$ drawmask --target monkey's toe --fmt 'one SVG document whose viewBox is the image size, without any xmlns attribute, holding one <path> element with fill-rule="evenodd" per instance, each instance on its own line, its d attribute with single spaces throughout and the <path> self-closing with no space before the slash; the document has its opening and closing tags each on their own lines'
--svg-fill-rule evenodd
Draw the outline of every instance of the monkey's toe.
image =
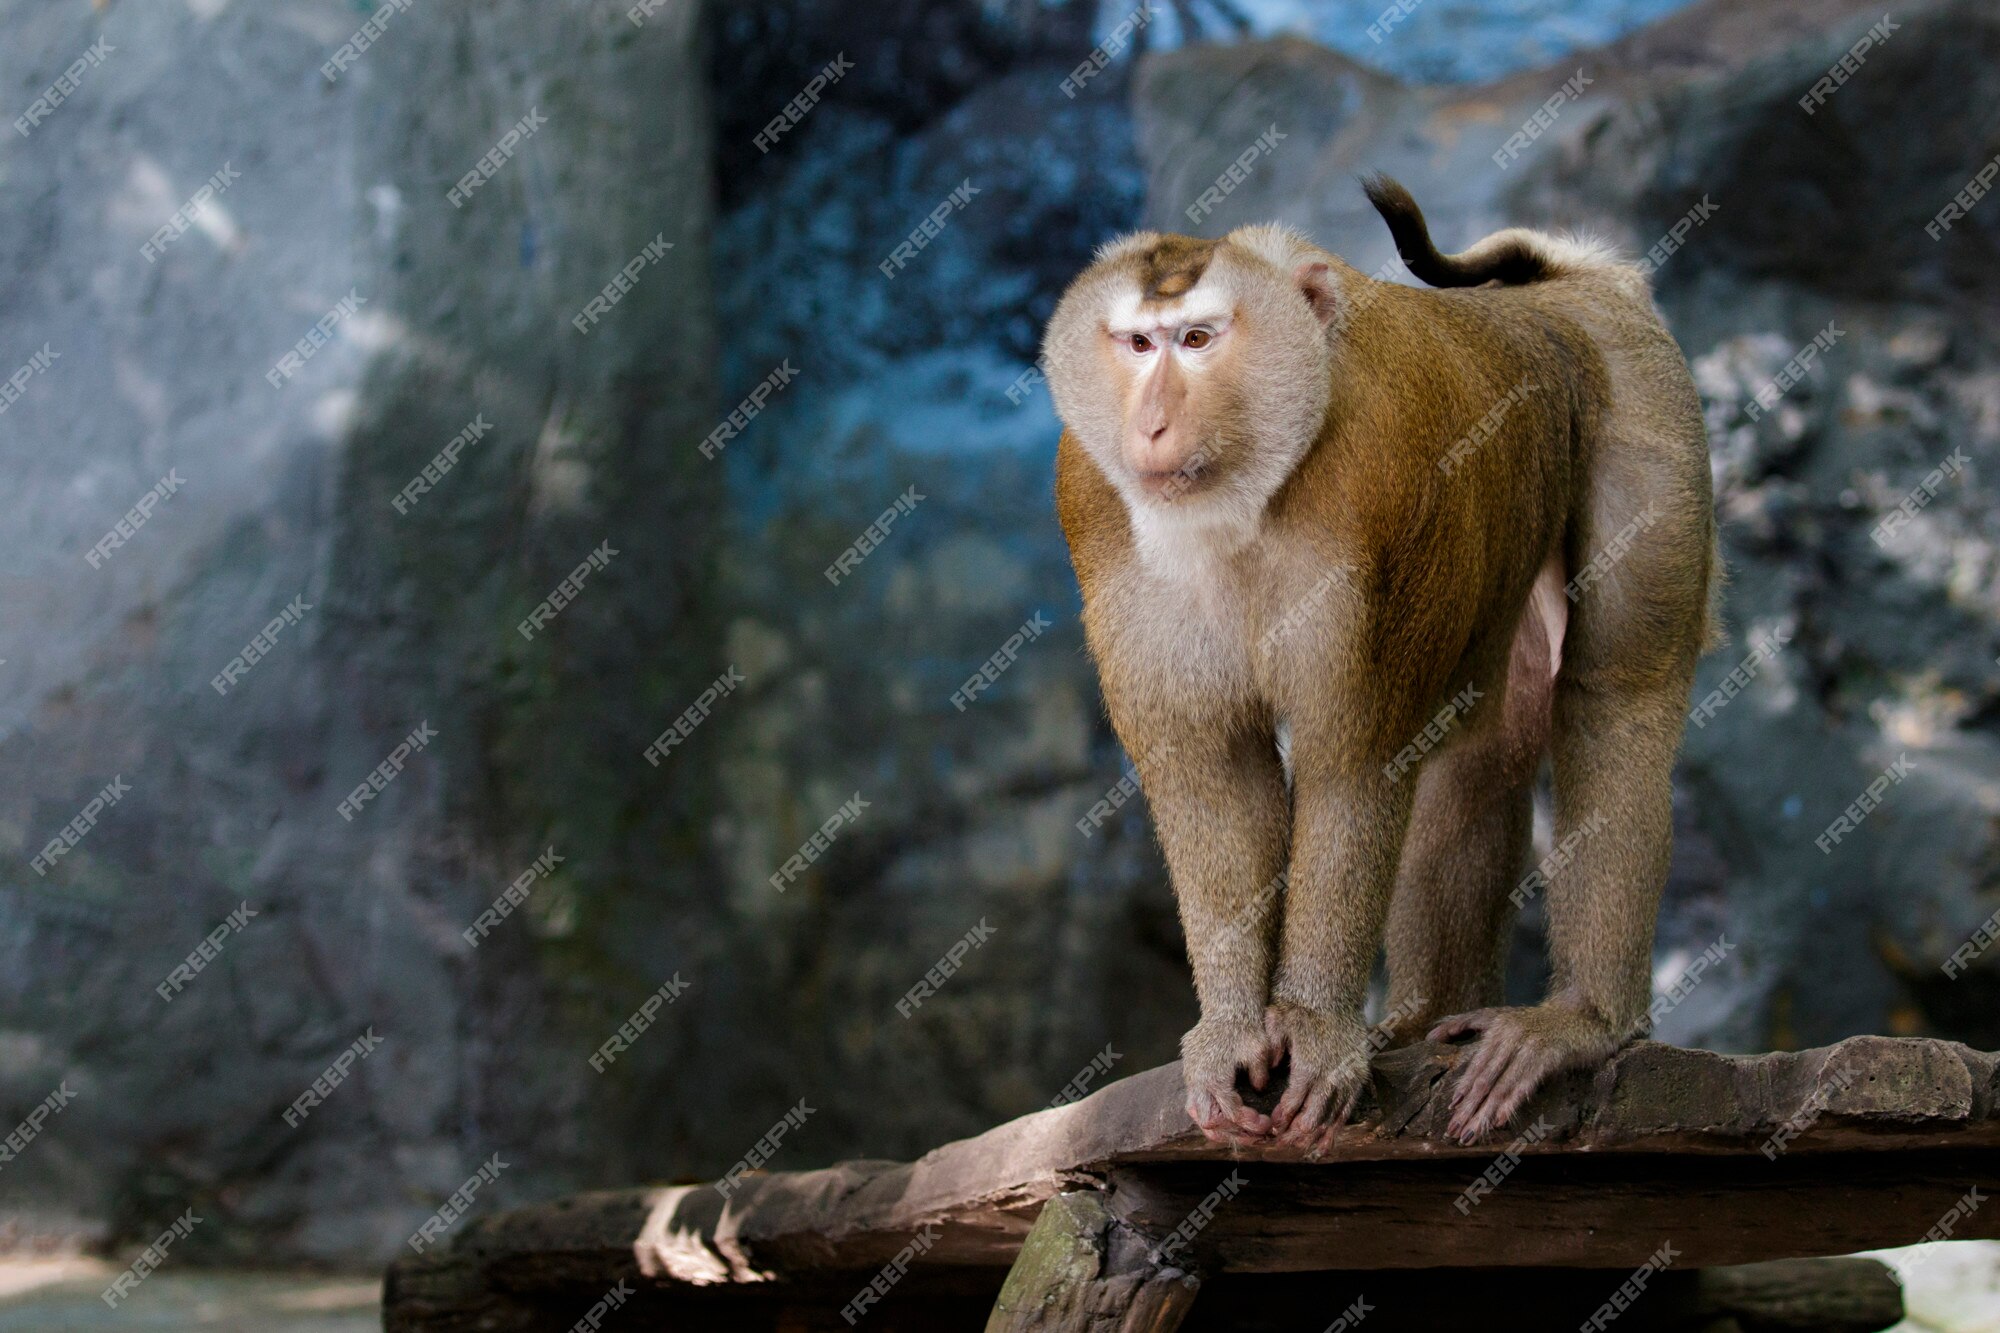
<svg viewBox="0 0 2000 1333">
<path fill-rule="evenodd" d="M 1510 1125 L 1516 1113 L 1546 1079 L 1564 1070 L 1598 1063 L 1619 1044 L 1600 1023 L 1575 1009 L 1546 1005 L 1481 1009 L 1445 1018 L 1431 1030 L 1431 1040 L 1444 1041 L 1473 1033 L 1480 1038 L 1459 1070 L 1450 1099 L 1447 1134 L 1468 1146 L 1492 1131 Z"/>
<path fill-rule="evenodd" d="M 1446 1133 L 1466 1146 L 1472 1144 L 1496 1127 L 1506 1124 L 1519 1100 L 1510 1100 L 1501 1088 L 1518 1086 L 1517 1064 L 1527 1067 L 1537 1064 L 1526 1027 L 1507 1009 L 1483 1009 L 1447 1018 L 1431 1030 L 1432 1040 L 1448 1040 L 1471 1033 L 1480 1036 L 1460 1070 L 1449 1101 L 1451 1114 Z"/>
</svg>

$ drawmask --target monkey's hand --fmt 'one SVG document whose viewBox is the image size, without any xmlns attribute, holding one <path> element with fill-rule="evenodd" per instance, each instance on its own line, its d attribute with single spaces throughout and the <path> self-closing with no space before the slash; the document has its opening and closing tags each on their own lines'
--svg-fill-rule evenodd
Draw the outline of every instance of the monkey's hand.
<svg viewBox="0 0 2000 1333">
<path fill-rule="evenodd" d="M 1371 1075 L 1368 1030 L 1360 1016 L 1315 1009 L 1290 1001 L 1276 1001 L 1267 1008 L 1265 1026 L 1275 1060 L 1281 1052 L 1289 1065 L 1287 1085 L 1270 1118 L 1278 1143 L 1318 1154 L 1331 1146 L 1333 1135 L 1350 1118 Z"/>
<path fill-rule="evenodd" d="M 1475 1032 L 1481 1037 L 1469 1058 L 1460 1069 L 1450 1104 L 1452 1116 L 1446 1132 L 1468 1146 L 1492 1129 L 1509 1124 L 1515 1113 L 1545 1079 L 1568 1069 L 1595 1067 L 1623 1045 L 1623 1038 L 1607 1021 L 1577 1006 L 1546 1002 L 1537 1006 L 1484 1008 L 1442 1019 L 1428 1034 L 1432 1041 L 1447 1041 Z"/>
<path fill-rule="evenodd" d="M 1270 1118 L 1244 1103 L 1236 1088 L 1237 1070 L 1245 1071 L 1253 1088 L 1261 1091 L 1268 1081 L 1274 1055 L 1264 1025 L 1254 1018 L 1203 1018 L 1181 1039 L 1188 1114 L 1209 1140 L 1220 1143 L 1244 1143 L 1263 1137 L 1270 1131 Z"/>
</svg>

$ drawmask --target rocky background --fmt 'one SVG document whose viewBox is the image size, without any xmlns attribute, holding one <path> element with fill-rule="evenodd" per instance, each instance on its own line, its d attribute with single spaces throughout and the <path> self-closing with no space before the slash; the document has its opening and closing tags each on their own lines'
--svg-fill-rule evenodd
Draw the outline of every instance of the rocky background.
<svg viewBox="0 0 2000 1333">
<path fill-rule="evenodd" d="M 382 10 L 380 37 L 331 82 L 320 69 L 376 6 L 0 0 L 0 88 L 16 116 L 104 39 L 59 107 L 0 143 L 0 378 L 52 350 L 0 417 L 0 452 L 15 492 L 0 527 L 0 1128 L 67 1089 L 66 1103 L 0 1171 L 0 1225 L 17 1248 L 131 1248 L 192 1206 L 185 1261 L 377 1263 L 495 1153 L 507 1164 L 481 1204 L 603 1184 L 719 1175 L 803 1099 L 773 1166 L 906 1154 L 1045 1104 L 1095 1059 L 1115 1076 L 1171 1058 L 1194 1005 L 1170 897 L 1139 799 L 1086 834 L 1077 823 L 1127 772 L 1100 713 L 1050 495 L 1054 420 L 1030 363 L 1060 286 L 1110 233 L 1144 224 L 1215 235 L 1249 219 L 1295 222 L 1372 273 L 1391 251 L 1352 178 L 1382 168 L 1410 185 L 1448 248 L 1509 222 L 1591 228 L 1638 252 L 1659 244 L 1658 295 L 1708 401 L 1728 565 L 1730 642 L 1704 668 L 1702 694 L 1775 635 L 1785 643 L 1687 743 L 1676 864 L 1656 951 L 1667 1039 L 1744 1050 L 1885 1030 L 2000 1045 L 2000 971 L 1989 958 L 1952 980 L 1939 967 L 2000 904 L 2000 578 L 1990 476 L 2000 464 L 2000 203 L 1931 238 L 1924 226 L 2000 149 L 2000 18 L 1972 0 L 1914 3 L 1810 116 L 1796 102 L 1883 15 L 1845 0 L 1413 5 L 1165 0 L 1073 97 L 1063 83 L 1131 10 L 1077 1 L 741 5 L 433 0 Z M 350 823 L 335 808 L 421 722 L 438 736 Z M 131 788 L 44 877 L 29 862 L 115 776 Z M 562 860 L 474 950 L 460 933 L 549 848 Z M 588 1060 L 649 995 L 678 975 L 687 988 L 600 1074 Z M 532 640 L 514 627 L 602 542 L 616 553 Z M 1880 772 L 1906 756 L 1909 772 L 1830 854 L 1814 841 Z M 368 1030 L 382 1042 L 295 1128 L 283 1111 Z M 296 597 L 309 608 L 225 695 L 209 681 Z M 491 426 L 405 514 L 390 502 L 469 421 Z M 1744 404 L 1829 325 L 1821 364 L 1756 420 Z M 656 768 L 641 753 L 730 669 L 742 677 Z M 154 989 L 242 904 L 256 911 L 169 1002 Z M 586 332 L 570 321 L 656 237 L 672 244 Z M 780 893 L 768 877 L 857 794 L 860 814 Z M 1044 623 L 994 686 L 961 710 L 952 695 L 1027 622 Z M 181 484 L 97 567 L 85 555 L 171 469 Z M 240 176 L 154 259 L 141 249 L 225 165 Z M 754 138 L 836 56 L 847 66 L 768 152 Z M 1281 133 L 1212 214 L 1184 212 L 1271 125 Z M 361 301 L 293 378 L 265 376 L 331 307 Z M 510 128 L 540 120 L 461 208 L 446 194 Z M 1491 156 L 1580 70 L 1586 80 L 1504 169 Z M 1880 543 L 1870 532 L 1936 468 L 1959 457 L 1914 518 Z M 957 190 L 942 232 L 889 278 L 878 265 Z M 710 459 L 698 446 L 774 371 L 783 381 Z M 962 938 L 959 970 L 906 1018 L 896 1002 Z M 888 510 L 887 535 L 836 584 L 823 573 Z M 1538 922 L 1521 926 L 1519 984 L 1537 985 Z M 1689 961 L 1726 943 L 1724 961 L 1676 991 Z"/>
</svg>

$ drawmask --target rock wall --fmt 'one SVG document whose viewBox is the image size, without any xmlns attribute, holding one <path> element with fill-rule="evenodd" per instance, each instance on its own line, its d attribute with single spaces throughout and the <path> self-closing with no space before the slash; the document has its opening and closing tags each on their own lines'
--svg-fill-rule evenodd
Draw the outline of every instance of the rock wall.
<svg viewBox="0 0 2000 1333">
<path fill-rule="evenodd" d="M 0 877 L 0 1103 L 14 1122 L 61 1087 L 74 1095 L 0 1180 L 11 1229 L 28 1238 L 147 1239 L 189 1206 L 204 1219 L 183 1250 L 197 1257 L 373 1259 L 392 1251 L 494 1152 L 505 1162 L 498 1193 L 573 1184 L 582 1161 L 634 1168 L 602 1148 L 625 1104 L 584 1059 L 687 955 L 675 900 L 700 902 L 697 784 L 645 766 L 639 752 L 714 672 L 686 648 L 705 636 L 718 479 L 676 443 L 706 431 L 715 416 L 709 128 L 695 5 L 671 0 L 637 28 L 613 4 L 388 6 L 375 41 L 330 81 L 321 70 L 371 13 L 327 0 L 288 6 L 7 5 L 0 83 L 22 107 L 101 41 L 71 96 L 0 151 L 0 287 L 9 371 L 46 343 L 57 356 L 0 419 L 16 500 L 0 517 L 7 615 L 0 827 L 12 868 Z M 472 950 L 460 932 L 550 845 L 565 859 L 520 912 Z M 527 640 L 515 626 L 604 540 L 616 552 L 547 630 Z M 673 244 L 586 335 L 569 320 L 656 237 Z M 43 876 L 29 862 L 114 777 L 130 787 Z M 436 733 L 350 821 L 340 803 L 425 722 Z M 283 1113 L 369 1031 L 381 1042 L 295 1126 Z M 86 559 L 106 532 L 164 477 L 174 478 L 127 541 Z M 425 492 L 392 502 L 475 418 L 486 423 Z M 203 183 L 227 183 L 190 228 L 142 251 Z M 219 927 L 215 956 L 177 985 L 171 971 Z M 211 684 L 275 620 L 271 642 L 219 690 Z M 457 207 L 447 193 L 485 157 L 497 168 Z"/>
</svg>

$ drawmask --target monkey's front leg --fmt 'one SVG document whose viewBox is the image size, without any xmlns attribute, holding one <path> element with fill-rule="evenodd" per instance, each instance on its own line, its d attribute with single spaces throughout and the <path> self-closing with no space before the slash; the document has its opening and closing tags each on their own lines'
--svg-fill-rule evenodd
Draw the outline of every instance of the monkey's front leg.
<svg viewBox="0 0 2000 1333">
<path fill-rule="evenodd" d="M 1123 719 L 1119 734 L 1140 758 L 1141 777 L 1174 884 L 1200 1007 L 1199 1021 L 1182 1039 L 1188 1114 L 1209 1139 L 1222 1143 L 1266 1135 L 1270 1119 L 1243 1102 L 1235 1084 L 1240 1069 L 1259 1090 L 1267 1083 L 1273 1058 L 1263 1019 L 1270 986 L 1273 924 L 1278 916 L 1289 816 L 1282 770 L 1270 733 L 1220 722 L 1145 729 L 1161 742 L 1151 746 Z"/>
<path fill-rule="evenodd" d="M 1283 1144 L 1322 1151 L 1351 1114 L 1369 1077 L 1368 1029 L 1363 1014 L 1368 983 L 1382 939 L 1400 850 L 1412 808 L 1413 772 L 1392 780 L 1379 771 L 1363 773 L 1333 763 L 1322 742 L 1294 731 L 1294 831 L 1279 964 L 1266 1024 L 1274 1045 L 1282 1048 L 1289 1065 L 1287 1089 L 1272 1113 L 1273 1130 Z"/>
</svg>

